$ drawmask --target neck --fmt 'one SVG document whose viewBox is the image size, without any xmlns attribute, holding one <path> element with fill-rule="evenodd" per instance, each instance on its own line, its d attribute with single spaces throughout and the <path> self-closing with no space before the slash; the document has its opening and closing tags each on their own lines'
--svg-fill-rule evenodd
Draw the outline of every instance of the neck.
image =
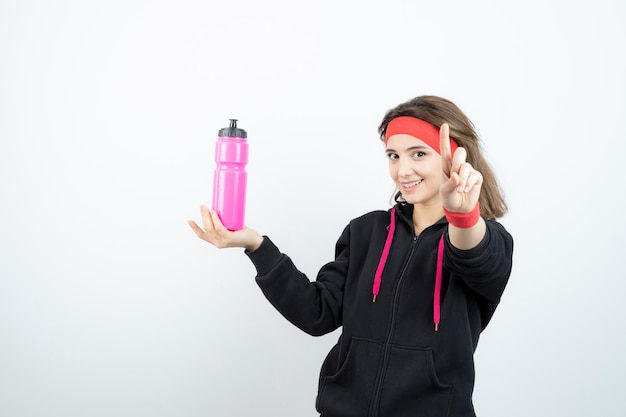
<svg viewBox="0 0 626 417">
<path fill-rule="evenodd" d="M 415 204 L 414 206 L 412 219 L 414 224 L 415 230 L 416 235 L 418 235 L 425 229 L 435 223 L 444 216 L 442 205 L 438 203 L 436 204 L 429 205 Z"/>
</svg>

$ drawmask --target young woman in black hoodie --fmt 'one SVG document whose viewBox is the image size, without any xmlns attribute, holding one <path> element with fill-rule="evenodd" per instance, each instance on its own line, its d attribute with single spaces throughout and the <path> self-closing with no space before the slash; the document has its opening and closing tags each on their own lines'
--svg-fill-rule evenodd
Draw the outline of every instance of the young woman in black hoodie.
<svg viewBox="0 0 626 417">
<path fill-rule="evenodd" d="M 512 237 L 496 219 L 504 215 L 507 207 L 492 170 L 482 155 L 479 140 L 472 123 L 458 107 L 448 100 L 434 96 L 419 96 L 387 111 L 378 130 L 389 162 L 389 172 L 397 187 L 396 204 L 391 210 L 371 212 L 353 220 L 347 225 L 336 244 L 335 260 L 322 267 L 315 281 L 309 280 L 268 238 L 249 228 L 234 232 L 226 231 L 215 212 L 201 205 L 202 227 L 189 220 L 190 226 L 199 237 L 219 248 L 242 247 L 257 269 L 256 281 L 267 298 L 284 317 L 310 335 L 323 335 L 342 326 L 342 334 L 322 365 L 316 407 L 322 417 L 466 417 L 475 416 L 472 400 L 474 381 L 474 354 L 481 331 L 486 327 L 498 304 L 511 272 L 513 247 Z"/>
</svg>

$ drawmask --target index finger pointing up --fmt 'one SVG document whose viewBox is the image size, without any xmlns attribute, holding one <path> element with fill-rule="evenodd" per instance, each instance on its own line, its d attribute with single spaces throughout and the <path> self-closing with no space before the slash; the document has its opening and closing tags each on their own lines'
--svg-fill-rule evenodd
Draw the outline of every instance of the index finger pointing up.
<svg viewBox="0 0 626 417">
<path fill-rule="evenodd" d="M 449 134 L 449 127 L 447 123 L 443 123 L 440 128 L 440 153 L 442 160 L 442 167 L 445 175 L 449 177 L 452 163 L 452 159 L 450 143 Z"/>
</svg>

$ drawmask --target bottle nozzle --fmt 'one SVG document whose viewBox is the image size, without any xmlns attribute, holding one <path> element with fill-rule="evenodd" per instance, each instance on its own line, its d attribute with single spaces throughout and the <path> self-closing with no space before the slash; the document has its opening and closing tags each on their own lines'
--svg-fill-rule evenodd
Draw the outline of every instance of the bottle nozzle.
<svg viewBox="0 0 626 417">
<path fill-rule="evenodd" d="M 237 123 L 238 119 L 230 119 L 229 127 L 226 127 L 219 130 L 218 135 L 221 137 L 232 137 L 247 138 L 247 132 L 243 129 L 237 127 Z"/>
</svg>

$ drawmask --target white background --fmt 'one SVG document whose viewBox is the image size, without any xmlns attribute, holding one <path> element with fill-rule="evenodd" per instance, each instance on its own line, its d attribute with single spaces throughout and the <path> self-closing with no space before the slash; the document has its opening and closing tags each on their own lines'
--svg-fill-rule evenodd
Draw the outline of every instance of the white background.
<svg viewBox="0 0 626 417">
<path fill-rule="evenodd" d="M 332 259 L 335 241 L 349 219 L 374 209 L 387 209 L 393 189 L 376 129 L 386 110 L 419 94 L 435 94 L 454 100 L 476 124 L 490 160 L 507 195 L 511 213 L 500 220 L 516 238 L 515 268 L 499 309 L 481 339 L 476 356 L 475 405 L 479 416 L 625 416 L 623 392 L 626 363 L 624 280 L 624 157 L 626 150 L 626 6 L 621 0 L 541 1 L 424 1 L 344 2 L 148 0 L 77 1 L 4 0 L 0 10 L 0 417 L 73 416 L 313 416 L 319 367 L 339 333 L 313 339 L 288 323 L 267 303 L 254 281 L 254 269 L 240 249 L 218 250 L 196 238 L 185 221 L 199 218 L 198 205 L 210 203 L 216 132 L 235 116 L 248 132 L 251 146 L 247 223 L 273 239 L 313 280 L 320 265 Z"/>
</svg>

